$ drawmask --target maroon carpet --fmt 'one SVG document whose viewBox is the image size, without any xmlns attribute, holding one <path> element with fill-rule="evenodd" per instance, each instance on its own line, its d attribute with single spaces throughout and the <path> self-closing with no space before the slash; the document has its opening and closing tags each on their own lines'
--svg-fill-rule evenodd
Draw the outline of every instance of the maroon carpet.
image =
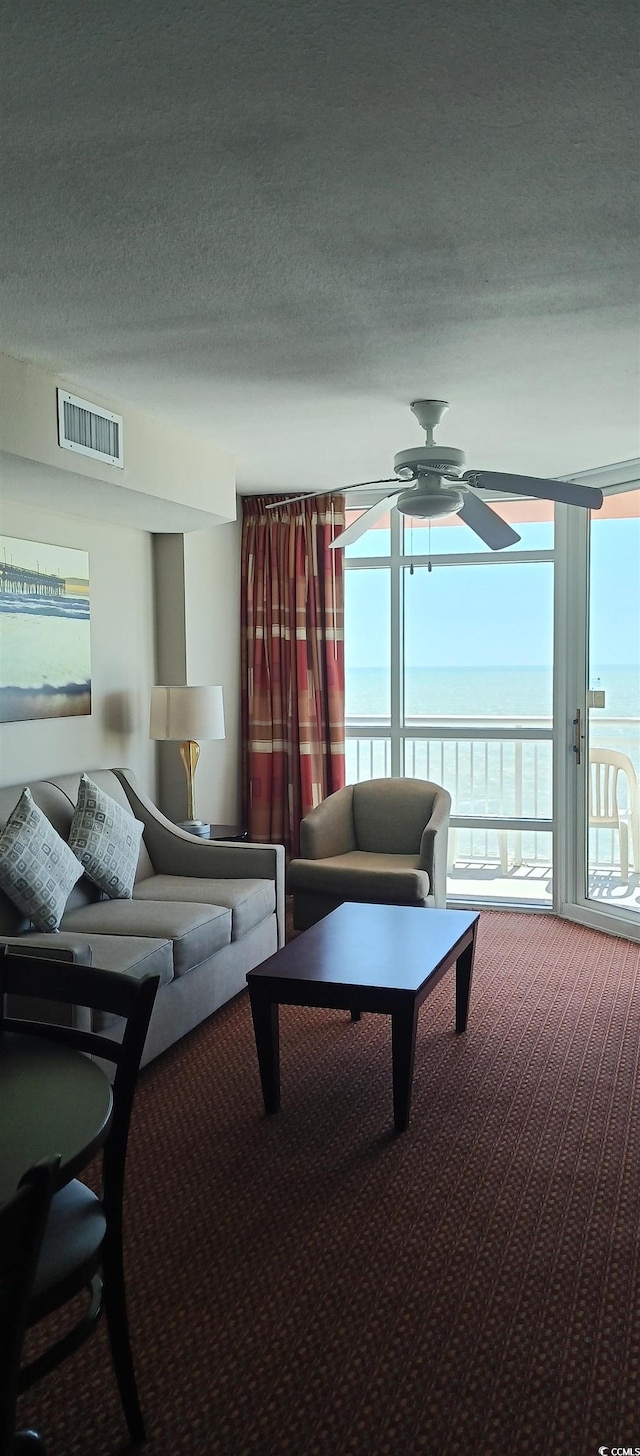
<svg viewBox="0 0 640 1456">
<path fill-rule="evenodd" d="M 279 1117 L 263 1118 L 248 1001 L 243 995 L 149 1069 L 140 1080 L 130 1146 L 126 1224 L 131 1316 L 139 1384 L 150 1431 L 149 1456 L 254 1456 L 596 1456 L 599 1447 L 640 1445 L 639 1221 L 640 1207 L 640 947 L 543 916 L 483 913 L 467 1035 L 453 1035 L 453 972 L 421 1009 L 411 1128 L 401 1138 L 391 1135 L 390 1023 L 372 1015 L 353 1025 L 344 1013 L 289 1009 L 281 1011 L 283 1107 Z M 105 1456 L 127 1448 L 104 1329 L 87 1347 L 21 1401 L 21 1417 L 32 1419 L 49 1439 L 52 1456 Z"/>
</svg>

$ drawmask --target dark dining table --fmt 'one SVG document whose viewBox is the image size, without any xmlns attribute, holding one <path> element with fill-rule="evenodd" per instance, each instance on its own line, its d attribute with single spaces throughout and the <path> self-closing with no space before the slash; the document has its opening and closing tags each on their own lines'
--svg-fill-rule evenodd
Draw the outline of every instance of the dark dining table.
<svg viewBox="0 0 640 1456">
<path fill-rule="evenodd" d="M 81 1052 L 38 1036 L 2 1031 L 0 1035 L 0 1203 L 7 1201 L 13 1194 L 26 1170 L 41 1159 L 60 1155 L 58 1186 L 63 1186 L 83 1168 L 105 1141 L 111 1124 L 113 1105 L 111 1084 L 102 1068 Z"/>
</svg>

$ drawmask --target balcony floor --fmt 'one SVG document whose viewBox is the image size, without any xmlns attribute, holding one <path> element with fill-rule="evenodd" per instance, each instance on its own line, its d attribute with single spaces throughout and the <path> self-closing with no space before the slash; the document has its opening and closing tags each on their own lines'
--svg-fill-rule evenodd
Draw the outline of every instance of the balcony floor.
<svg viewBox="0 0 640 1456">
<path fill-rule="evenodd" d="M 513 903 L 552 908 L 552 866 L 540 864 L 515 867 L 504 873 L 497 862 L 458 859 L 447 877 L 447 897 L 476 901 Z M 624 885 L 615 869 L 603 868 L 592 872 L 589 878 L 589 897 L 596 903 L 620 906 L 640 912 L 640 874 L 630 874 L 628 885 Z"/>
</svg>

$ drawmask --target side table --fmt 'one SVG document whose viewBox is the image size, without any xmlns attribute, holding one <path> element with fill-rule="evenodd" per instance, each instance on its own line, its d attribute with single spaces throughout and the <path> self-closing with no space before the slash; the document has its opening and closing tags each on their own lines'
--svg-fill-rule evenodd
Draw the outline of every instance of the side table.
<svg viewBox="0 0 640 1456">
<path fill-rule="evenodd" d="M 210 840 L 219 840 L 238 841 L 246 839 L 248 831 L 243 826 L 227 824 L 209 824 L 209 834 L 208 836 Z"/>
</svg>

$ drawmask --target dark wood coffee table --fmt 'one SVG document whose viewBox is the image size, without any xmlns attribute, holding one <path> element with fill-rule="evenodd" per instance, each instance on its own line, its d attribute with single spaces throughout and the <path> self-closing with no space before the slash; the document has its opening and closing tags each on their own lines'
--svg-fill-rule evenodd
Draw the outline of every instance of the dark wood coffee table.
<svg viewBox="0 0 640 1456">
<path fill-rule="evenodd" d="M 279 1035 L 278 1005 L 297 1005 L 350 1010 L 353 1021 L 358 1021 L 363 1011 L 387 1014 L 392 1017 L 392 1061 L 394 1122 L 397 1132 L 405 1131 L 409 1122 L 418 1009 L 451 965 L 456 965 L 455 1029 L 458 1034 L 466 1030 L 479 913 L 398 906 L 345 903 L 247 974 L 265 1111 L 273 1114 L 280 1108 Z"/>
</svg>

